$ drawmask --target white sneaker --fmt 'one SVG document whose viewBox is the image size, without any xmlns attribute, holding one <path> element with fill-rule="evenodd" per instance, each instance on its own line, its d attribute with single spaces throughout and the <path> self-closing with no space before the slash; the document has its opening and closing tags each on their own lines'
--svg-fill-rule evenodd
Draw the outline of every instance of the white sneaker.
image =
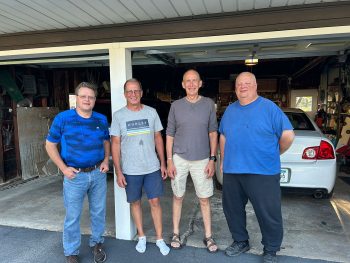
<svg viewBox="0 0 350 263">
<path fill-rule="evenodd" d="M 157 240 L 156 243 L 156 244 L 159 249 L 161 253 L 161 254 L 165 256 L 169 254 L 170 250 L 170 249 L 164 241 L 163 239 L 159 239 L 161 240 Z"/>
<path fill-rule="evenodd" d="M 146 236 L 142 236 L 144 237 L 140 237 L 138 238 L 138 242 L 135 248 L 136 248 L 136 250 L 140 253 L 144 253 L 146 250 Z"/>
</svg>

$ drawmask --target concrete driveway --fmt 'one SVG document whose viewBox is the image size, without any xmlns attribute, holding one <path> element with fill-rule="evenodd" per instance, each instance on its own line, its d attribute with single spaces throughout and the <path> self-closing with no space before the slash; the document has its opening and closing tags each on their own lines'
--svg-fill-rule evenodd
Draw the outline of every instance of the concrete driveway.
<svg viewBox="0 0 350 263">
<path fill-rule="evenodd" d="M 317 200 L 309 196 L 284 194 L 282 202 L 284 225 L 284 238 L 281 251 L 278 255 L 292 256 L 300 258 L 324 260 L 335 262 L 350 262 L 350 185 L 340 178 L 350 181 L 350 177 L 345 174 L 339 174 L 337 181 L 333 198 L 329 200 Z M 64 216 L 64 209 L 61 195 L 62 189 L 62 177 L 43 177 L 21 184 L 0 189 L 0 225 L 7 226 L 28 228 L 41 230 L 62 231 L 62 224 Z M 191 247 L 204 248 L 202 241 L 203 237 L 203 227 L 198 202 L 195 197 L 192 184 L 189 180 L 184 203 L 181 225 L 181 234 L 186 240 L 186 245 Z M 212 199 L 213 221 L 213 233 L 221 250 L 232 242 L 221 206 L 221 191 L 216 191 Z M 250 236 L 250 241 L 252 248 L 249 253 L 253 255 L 259 255 L 262 250 L 260 230 L 254 213 L 250 204 L 247 206 L 247 225 Z M 162 200 L 164 229 L 164 237 L 169 238 L 172 232 L 171 207 L 172 195 L 169 181 L 166 181 L 166 194 Z M 113 177 L 109 175 L 108 180 L 107 215 L 107 227 L 105 235 L 112 238 L 115 234 L 114 223 L 114 208 Z M 149 241 L 154 241 L 154 234 L 153 225 L 146 200 L 144 200 L 144 221 L 146 233 Z M 90 234 L 87 201 L 82 218 L 82 233 Z"/>
</svg>

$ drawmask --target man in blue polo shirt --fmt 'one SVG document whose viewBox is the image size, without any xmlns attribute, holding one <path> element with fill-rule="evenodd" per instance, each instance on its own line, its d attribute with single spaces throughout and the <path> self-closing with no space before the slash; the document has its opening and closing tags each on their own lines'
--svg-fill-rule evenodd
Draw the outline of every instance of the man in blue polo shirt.
<svg viewBox="0 0 350 263">
<path fill-rule="evenodd" d="M 246 227 L 246 214 L 245 207 L 249 199 L 250 200 L 258 220 L 262 235 L 262 243 L 264 247 L 263 263 L 273 263 L 277 262 L 276 252 L 280 250 L 283 234 L 283 229 L 281 209 L 280 172 L 280 154 L 284 153 L 292 144 L 294 137 L 293 127 L 281 109 L 271 101 L 257 95 L 257 84 L 255 76 L 248 72 L 244 72 L 237 76 L 235 90 L 238 100 L 227 108 L 222 118 L 219 129 L 220 137 L 221 162 L 223 173 L 223 210 L 234 242 L 224 252 L 229 256 L 236 256 L 249 250 L 249 237 Z"/>
<path fill-rule="evenodd" d="M 81 241 L 80 226 L 80 217 L 82 212 L 83 202 L 86 195 L 88 195 L 91 224 L 91 235 L 89 243 L 94 257 L 94 262 L 98 263 L 106 261 L 106 255 L 102 247 L 104 240 L 102 236 L 105 229 L 106 199 L 107 184 L 106 181 L 106 173 L 108 170 L 108 162 L 110 154 L 110 144 L 107 118 L 103 115 L 92 111 L 96 101 L 97 89 L 92 83 L 81 82 L 75 89 L 76 99 L 76 109 L 68 110 L 58 114 L 55 118 L 49 132 L 46 142 L 46 149 L 49 156 L 62 172 L 64 175 L 63 190 L 64 204 L 66 211 L 63 234 L 63 247 L 67 263 L 77 263 Z M 61 152 L 59 153 L 57 146 L 60 142 Z"/>
</svg>

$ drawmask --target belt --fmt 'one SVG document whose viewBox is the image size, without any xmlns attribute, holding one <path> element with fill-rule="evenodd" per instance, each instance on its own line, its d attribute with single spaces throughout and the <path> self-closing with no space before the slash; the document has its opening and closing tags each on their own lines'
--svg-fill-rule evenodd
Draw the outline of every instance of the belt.
<svg viewBox="0 0 350 263">
<path fill-rule="evenodd" d="M 84 168 L 74 168 L 80 171 L 78 172 L 90 172 L 98 168 L 102 162 L 102 160 L 98 162 L 93 166 Z"/>
</svg>

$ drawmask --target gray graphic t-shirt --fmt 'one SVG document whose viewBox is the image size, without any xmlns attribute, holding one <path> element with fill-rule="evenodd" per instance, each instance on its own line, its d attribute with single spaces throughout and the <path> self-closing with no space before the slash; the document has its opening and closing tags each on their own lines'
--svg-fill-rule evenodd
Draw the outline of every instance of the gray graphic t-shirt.
<svg viewBox="0 0 350 263">
<path fill-rule="evenodd" d="M 124 107 L 114 113 L 111 128 L 110 135 L 121 137 L 121 166 L 123 174 L 134 175 L 147 174 L 158 170 L 160 166 L 155 149 L 154 133 L 162 130 L 163 128 L 158 115 L 155 109 L 149 106 L 143 105 L 143 109 L 139 111 L 132 111 Z"/>
</svg>

